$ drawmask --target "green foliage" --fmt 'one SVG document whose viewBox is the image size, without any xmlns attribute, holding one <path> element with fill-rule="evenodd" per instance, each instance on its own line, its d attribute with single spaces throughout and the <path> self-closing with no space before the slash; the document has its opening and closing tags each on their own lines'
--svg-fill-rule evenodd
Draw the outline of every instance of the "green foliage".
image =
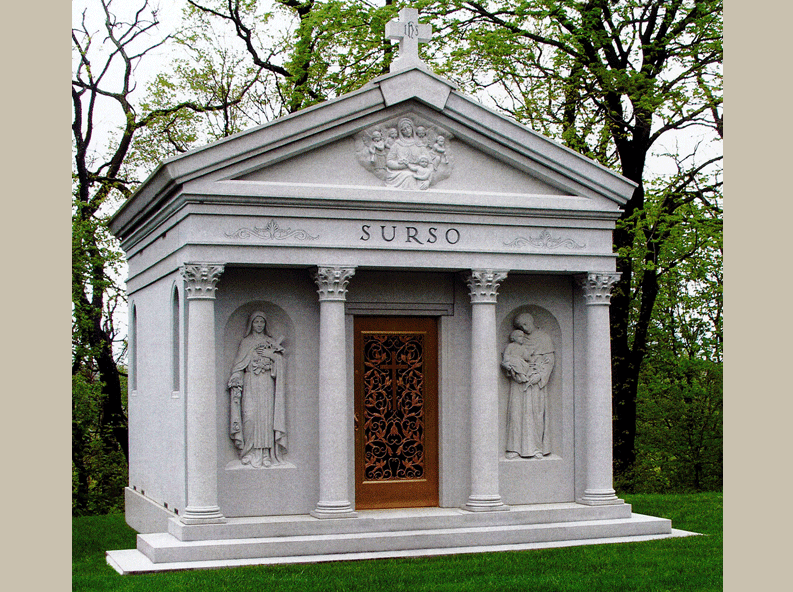
<svg viewBox="0 0 793 592">
<path fill-rule="evenodd" d="M 670 212 L 664 208 L 667 198 L 662 192 L 672 187 L 682 196 L 681 183 L 692 178 L 688 175 L 677 176 L 676 183 L 660 185 L 661 194 L 648 201 L 633 247 L 634 290 L 642 289 L 645 273 L 654 272 L 659 279 L 658 295 L 647 331 L 648 351 L 641 368 L 637 392 L 636 464 L 619 476 L 617 486 L 630 491 L 687 491 L 720 490 L 722 486 L 723 410 L 722 362 L 723 350 L 723 240 L 720 197 L 705 202 L 692 197 L 714 181 L 706 176 L 694 179 L 684 202 Z M 631 310 L 633 327 L 640 313 L 638 306 Z M 650 257 L 647 250 L 661 244 L 660 252 Z"/>
<path fill-rule="evenodd" d="M 643 369 L 639 391 L 639 416 L 637 436 L 637 462 L 633 473 L 634 488 L 649 492 L 684 491 L 720 491 L 723 484 L 723 393 L 721 365 L 707 360 L 667 356 L 649 361 Z"/>
<path fill-rule="evenodd" d="M 188 100 L 170 103 L 169 86 L 163 83 L 147 102 L 135 105 L 135 71 L 147 53 L 167 42 L 168 37 L 144 46 L 158 25 L 157 11 L 142 0 L 133 13 L 117 14 L 111 0 L 96 0 L 72 30 L 73 69 L 72 90 L 73 189 L 72 194 L 72 308 L 73 512 L 77 515 L 121 508 L 128 444 L 125 375 L 121 363 L 125 353 L 123 329 L 124 291 L 120 286 L 123 256 L 107 227 L 109 213 L 136 188 L 138 171 L 165 155 L 168 149 L 159 147 L 169 131 L 162 122 L 187 120 L 185 112 L 217 113 L 229 109 L 231 93 L 219 94 L 196 79 L 189 92 L 200 95 L 201 102 Z M 220 81 L 216 87 L 222 89 L 222 70 L 205 63 L 200 71 L 207 79 Z M 148 145 L 134 144 L 140 135 L 157 124 L 160 135 L 144 137 Z M 109 119 L 116 128 L 106 137 L 100 131 Z M 92 17 L 97 17 L 104 29 L 101 33 L 93 31 Z M 183 141 L 190 130 L 179 129 L 177 141 Z"/>
<path fill-rule="evenodd" d="M 127 463 L 124 454 L 114 443 L 114 438 L 107 425 L 102 422 L 102 401 L 105 396 L 94 378 L 83 370 L 72 376 L 72 512 L 74 516 L 116 513 L 123 512 L 123 491 L 127 483 Z"/>
<path fill-rule="evenodd" d="M 317 591 L 372 591 L 381 590 L 479 592 L 514 590 L 566 592 L 612 591 L 617 592 L 717 591 L 722 589 L 722 531 L 723 499 L 721 493 L 683 495 L 626 495 L 635 512 L 670 518 L 674 527 L 707 535 L 637 543 L 598 545 L 526 551 L 383 560 L 334 562 L 314 564 L 246 567 L 230 569 L 120 576 L 105 563 L 104 552 L 109 549 L 135 548 L 134 533 L 118 515 L 81 518 L 73 520 L 73 589 L 85 591 L 111 590 L 115 592 L 153 590 L 160 592 L 188 590 L 245 592 L 266 589 Z"/>
</svg>

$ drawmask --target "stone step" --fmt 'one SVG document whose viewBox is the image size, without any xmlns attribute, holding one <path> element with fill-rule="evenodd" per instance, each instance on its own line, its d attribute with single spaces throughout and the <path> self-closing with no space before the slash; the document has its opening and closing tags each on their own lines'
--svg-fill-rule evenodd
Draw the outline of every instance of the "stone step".
<svg viewBox="0 0 793 592">
<path fill-rule="evenodd" d="M 138 550 L 154 564 L 164 564 L 197 561 L 217 561 L 262 558 L 349 554 L 367 552 L 384 552 L 506 545 L 654 535 L 670 535 L 672 523 L 668 520 L 634 514 L 629 518 L 538 524 L 518 524 L 447 528 L 431 528 L 377 532 L 340 533 L 198 541 L 181 541 L 169 533 L 144 534 L 138 536 Z"/>
<path fill-rule="evenodd" d="M 627 504 L 592 506 L 573 503 L 551 503 L 553 504 L 515 505 L 505 512 L 470 512 L 455 508 L 420 508 L 359 511 L 357 518 L 317 519 L 307 515 L 246 518 L 231 518 L 223 524 L 186 525 L 176 518 L 169 521 L 168 533 L 182 541 L 219 540 L 277 537 L 295 535 L 335 535 L 360 533 L 472 527 L 542 524 L 631 518 L 631 506 Z"/>
</svg>

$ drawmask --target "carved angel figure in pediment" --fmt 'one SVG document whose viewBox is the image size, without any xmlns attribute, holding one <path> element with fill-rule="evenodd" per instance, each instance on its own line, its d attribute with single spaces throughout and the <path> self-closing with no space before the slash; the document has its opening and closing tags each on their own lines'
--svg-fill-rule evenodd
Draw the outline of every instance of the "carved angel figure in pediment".
<svg viewBox="0 0 793 592">
<path fill-rule="evenodd" d="M 356 137 L 356 154 L 359 163 L 388 186 L 407 190 L 424 190 L 450 176 L 453 164 L 448 142 L 451 138 L 451 134 L 434 126 L 423 123 L 417 124 L 417 119 L 413 117 L 401 117 L 395 122 L 387 122 L 359 133 Z"/>
</svg>

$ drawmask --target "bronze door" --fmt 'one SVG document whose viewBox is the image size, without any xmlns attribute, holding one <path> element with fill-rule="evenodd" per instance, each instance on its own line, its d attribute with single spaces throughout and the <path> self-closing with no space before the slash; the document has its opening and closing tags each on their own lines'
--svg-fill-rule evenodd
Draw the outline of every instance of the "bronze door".
<svg viewBox="0 0 793 592">
<path fill-rule="evenodd" d="M 437 320 L 430 317 L 355 317 L 355 436 L 356 458 L 356 509 L 438 506 L 437 394 L 438 358 Z"/>
</svg>

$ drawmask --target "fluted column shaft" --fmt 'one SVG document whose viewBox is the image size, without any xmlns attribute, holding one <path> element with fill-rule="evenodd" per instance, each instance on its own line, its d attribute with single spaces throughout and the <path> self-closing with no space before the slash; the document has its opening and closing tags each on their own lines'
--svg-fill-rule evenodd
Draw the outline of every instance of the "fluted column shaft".
<svg viewBox="0 0 793 592">
<path fill-rule="evenodd" d="M 319 400 L 319 501 L 312 515 L 318 518 L 343 518 L 356 516 L 348 497 L 349 473 L 348 461 L 349 455 L 349 417 L 347 399 L 347 370 L 345 316 L 346 286 L 356 270 L 350 267 L 319 267 L 313 276 L 318 288 L 320 306 L 318 390 Z"/>
<path fill-rule="evenodd" d="M 498 287 L 508 274 L 504 271 L 492 270 L 473 270 L 464 276 L 469 288 L 472 306 L 471 349 L 471 399 L 470 416 L 471 438 L 471 490 L 465 509 L 475 511 L 507 510 L 501 499 L 499 491 L 499 436 L 498 403 L 499 360 L 496 332 L 496 304 Z"/>
<path fill-rule="evenodd" d="M 613 488 L 612 449 L 612 408 L 610 332 L 609 309 L 611 291 L 621 274 L 611 272 L 603 273 L 592 272 L 578 278 L 578 284 L 582 287 L 586 304 L 587 388 L 586 397 L 586 457 L 585 490 L 581 502 L 590 505 L 603 505 L 621 503 Z"/>
<path fill-rule="evenodd" d="M 182 522 L 188 524 L 217 523 L 226 522 L 218 505 L 217 474 L 217 411 L 215 387 L 215 321 L 214 308 L 216 285 L 224 269 L 224 265 L 200 263 L 183 265 L 180 270 L 185 280 L 188 305 L 188 332 L 186 398 L 186 417 L 187 505 L 181 517 Z"/>
</svg>

